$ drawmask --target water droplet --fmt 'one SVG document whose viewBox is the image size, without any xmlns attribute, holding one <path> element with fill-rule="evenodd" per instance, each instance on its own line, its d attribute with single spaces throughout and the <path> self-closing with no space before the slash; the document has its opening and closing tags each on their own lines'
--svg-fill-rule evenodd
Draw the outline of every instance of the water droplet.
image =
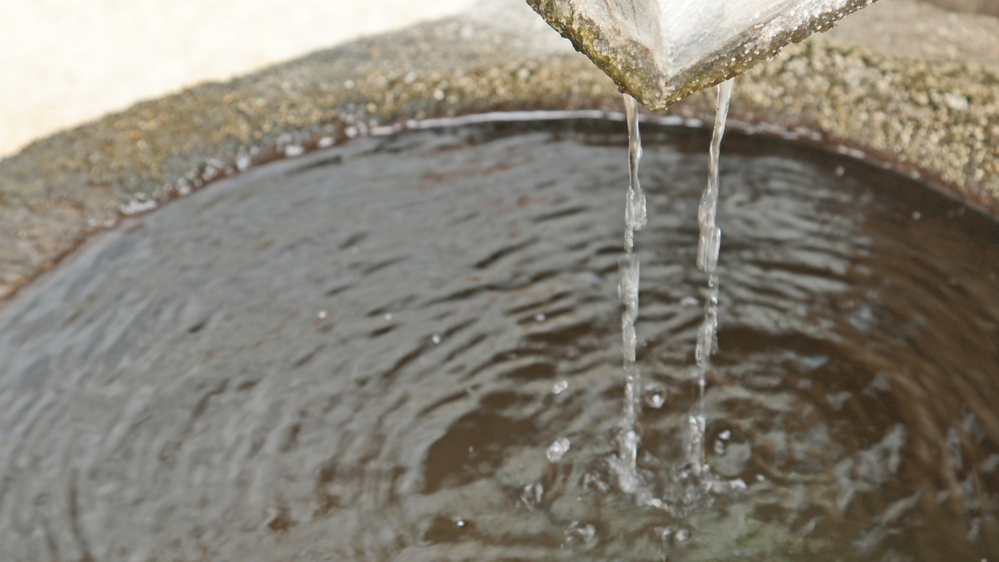
<svg viewBox="0 0 999 562">
<path fill-rule="evenodd" d="M 731 436 L 731 431 L 729 430 L 724 430 L 719 434 L 719 438 L 723 440 L 728 440 Z"/>
<path fill-rule="evenodd" d="M 455 525 L 462 528 L 466 526 L 466 521 L 460 518 L 455 520 Z"/>
<path fill-rule="evenodd" d="M 535 315 L 535 320 L 538 322 L 542 322 L 546 320 L 546 315 L 543 313 L 539 313 Z"/>
<path fill-rule="evenodd" d="M 566 543 L 571 544 L 575 542 L 581 542 L 585 543 L 590 541 L 596 536 L 596 529 L 594 525 L 590 524 L 583 525 L 578 521 L 573 521 L 564 532 Z"/>
<path fill-rule="evenodd" d="M 245 154 L 241 154 L 237 159 L 236 164 L 238 171 L 244 171 L 249 168 L 252 163 L 252 159 L 249 155 Z"/>
<path fill-rule="evenodd" d="M 527 484 L 521 496 L 521 501 L 528 507 L 532 509 L 539 505 L 542 501 L 544 493 L 544 489 L 541 483 Z"/>
<path fill-rule="evenodd" d="M 383 316 L 386 321 L 390 321 L 393 319 L 393 315 L 391 313 L 387 313 Z"/>
<path fill-rule="evenodd" d="M 644 401 L 647 406 L 656 409 L 662 408 L 665 404 L 669 396 L 669 391 L 664 385 L 657 383 L 649 383 L 644 390 Z"/>
<path fill-rule="evenodd" d="M 302 146 L 296 145 L 290 145 L 284 148 L 284 152 L 286 157 L 296 157 L 304 154 L 305 150 Z"/>
<path fill-rule="evenodd" d="M 434 344 L 440 344 L 441 340 L 441 338 L 439 335 L 435 334 L 434 334 L 431 339 Z"/>
<path fill-rule="evenodd" d="M 700 303 L 697 298 L 688 296 L 683 298 L 680 302 L 680 305 L 685 307 L 696 306 Z"/>
<path fill-rule="evenodd" d="M 921 213 L 917 211 L 912 212 L 912 216 L 913 220 L 920 220 L 921 216 Z"/>
<path fill-rule="evenodd" d="M 335 138 L 328 136 L 324 136 L 319 139 L 317 146 L 320 148 L 327 148 L 335 144 Z"/>
<path fill-rule="evenodd" d="M 568 389 L 569 384 L 567 380 L 558 380 L 553 386 L 552 393 L 557 395 Z"/>
<path fill-rule="evenodd" d="M 835 175 L 838 177 L 842 177 L 845 173 L 845 168 L 842 166 L 837 166 L 835 170 Z"/>
<path fill-rule="evenodd" d="M 570 448 L 570 441 L 564 437 L 560 437 L 548 448 L 546 455 L 549 461 L 553 463 L 559 462 Z"/>
<path fill-rule="evenodd" d="M 327 311 L 325 310 L 320 310 L 318 313 L 318 318 L 323 319 L 325 319 L 327 316 Z"/>
</svg>

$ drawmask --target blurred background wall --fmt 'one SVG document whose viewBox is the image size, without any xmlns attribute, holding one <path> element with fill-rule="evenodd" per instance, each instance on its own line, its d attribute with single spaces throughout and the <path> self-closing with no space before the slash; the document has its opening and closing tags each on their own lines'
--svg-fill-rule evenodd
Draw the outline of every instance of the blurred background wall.
<svg viewBox="0 0 999 562">
<path fill-rule="evenodd" d="M 293 3 L 271 0 L 0 0 L 0 157 L 14 153 L 30 141 L 126 107 L 139 100 L 157 97 L 206 80 L 223 80 L 362 36 L 391 30 L 423 20 L 434 19 L 465 10 L 477 0 L 299 0 Z M 999 15 L 999 0 L 929 0 L 947 9 Z"/>
<path fill-rule="evenodd" d="M 13 153 L 32 140 L 126 107 L 139 100 L 153 98 L 206 80 L 223 80 L 364 35 L 378 33 L 462 11 L 473 4 L 475 0 L 250 0 L 0 0 L 0 157 Z"/>
</svg>

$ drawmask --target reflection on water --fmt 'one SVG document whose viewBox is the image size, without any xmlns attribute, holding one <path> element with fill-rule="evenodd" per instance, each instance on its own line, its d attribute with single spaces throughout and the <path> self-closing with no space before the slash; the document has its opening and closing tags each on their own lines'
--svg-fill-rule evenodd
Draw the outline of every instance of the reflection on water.
<svg viewBox="0 0 999 562">
<path fill-rule="evenodd" d="M 621 491 L 610 467 L 623 398 L 617 281 L 625 170 L 623 125 L 591 122 L 534 129 L 501 125 L 362 141 L 262 168 L 143 216 L 99 237 L 0 311 L 0 560 L 663 560 L 979 560 L 999 550 L 996 510 L 999 458 L 999 226 L 892 175 L 792 146 L 734 134 L 727 138 L 718 221 L 727 238 L 720 265 L 719 350 L 706 377 L 706 459 L 725 486 L 683 517 L 640 505 Z M 687 501 L 669 486 L 682 468 L 687 417 L 698 396 L 692 355 L 707 281 L 695 268 L 698 199 L 707 174 L 707 132 L 646 127 L 643 180 L 653 221 L 638 237 L 643 289 L 637 358 L 645 376 L 638 465 L 643 479 L 674 507 Z"/>
</svg>

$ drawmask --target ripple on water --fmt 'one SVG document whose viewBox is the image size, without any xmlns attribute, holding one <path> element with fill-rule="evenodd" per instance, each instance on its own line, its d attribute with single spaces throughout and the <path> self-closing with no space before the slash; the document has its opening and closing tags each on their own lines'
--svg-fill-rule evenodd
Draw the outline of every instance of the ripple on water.
<svg viewBox="0 0 999 562">
<path fill-rule="evenodd" d="M 645 385 L 638 467 L 657 498 L 687 514 L 681 518 L 622 493 L 611 463 L 623 400 L 617 276 L 627 172 L 622 124 L 579 121 L 539 127 L 495 125 L 360 141 L 248 172 L 100 235 L 0 311 L 0 558 L 7 560 L 459 559 L 712 560 L 974 560 L 999 550 L 996 510 L 999 428 L 999 227 L 908 181 L 852 161 L 736 133 L 725 139 L 718 221 L 725 234 L 720 265 L 719 350 L 707 375 L 705 451 L 718 486 L 706 504 L 688 496 L 682 484 L 685 427 L 697 396 L 693 354 L 706 280 L 696 269 L 697 206 L 707 169 L 707 132 L 645 126 L 644 179 L 650 226 L 637 237 L 642 280 L 638 357 Z"/>
</svg>

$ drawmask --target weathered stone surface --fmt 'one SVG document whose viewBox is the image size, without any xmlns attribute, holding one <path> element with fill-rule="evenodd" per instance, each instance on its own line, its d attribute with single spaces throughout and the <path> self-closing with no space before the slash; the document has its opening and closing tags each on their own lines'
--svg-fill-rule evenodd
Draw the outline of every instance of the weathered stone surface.
<svg viewBox="0 0 999 562">
<path fill-rule="evenodd" d="M 692 93 L 741 74 L 760 61 L 773 56 L 789 43 L 798 42 L 815 32 L 827 30 L 839 19 L 870 4 L 873 0 L 526 0 L 541 16 L 612 78 L 622 91 L 629 93 L 650 109 L 663 109 Z"/>
<path fill-rule="evenodd" d="M 340 141 L 379 126 L 402 124 L 408 119 L 516 109 L 602 109 L 621 112 L 621 96 L 610 79 L 554 32 L 521 0 L 498 0 L 462 16 L 352 43 L 224 83 L 207 84 L 136 106 L 34 143 L 19 154 L 0 161 L 0 302 L 76 247 L 92 232 L 115 225 L 123 213 L 168 201 L 249 164 L 316 146 L 323 137 Z M 823 146 L 847 145 L 864 150 L 903 172 L 934 178 L 957 194 L 999 214 L 999 19 L 949 12 L 916 0 L 894 0 L 877 4 L 842 21 L 834 30 L 785 49 L 774 61 L 759 64 L 737 81 L 731 113 L 732 126 L 761 125 L 760 130 L 796 131 Z M 697 92 L 669 110 L 703 120 L 713 116 L 714 94 Z"/>
</svg>

